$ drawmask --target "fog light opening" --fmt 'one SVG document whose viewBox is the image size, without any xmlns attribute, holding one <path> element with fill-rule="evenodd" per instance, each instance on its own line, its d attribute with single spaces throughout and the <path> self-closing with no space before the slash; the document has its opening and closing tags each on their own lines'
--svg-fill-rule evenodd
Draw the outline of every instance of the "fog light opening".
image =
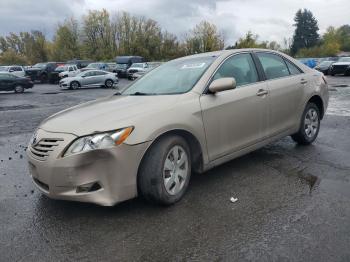
<svg viewBox="0 0 350 262">
<path fill-rule="evenodd" d="M 76 192 L 77 193 L 88 193 L 97 191 L 101 189 L 102 188 L 100 184 L 98 182 L 95 182 L 91 183 L 83 185 L 77 187 Z"/>
</svg>

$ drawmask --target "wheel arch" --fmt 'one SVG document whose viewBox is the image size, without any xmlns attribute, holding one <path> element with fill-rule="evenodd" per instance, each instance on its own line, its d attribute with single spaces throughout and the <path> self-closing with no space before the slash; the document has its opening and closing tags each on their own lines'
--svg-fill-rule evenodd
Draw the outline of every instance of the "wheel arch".
<svg viewBox="0 0 350 262">
<path fill-rule="evenodd" d="M 152 142 L 146 150 L 143 155 L 139 165 L 137 175 L 139 175 L 140 169 L 145 158 L 145 157 L 149 151 L 160 139 L 165 137 L 168 136 L 176 135 L 181 137 L 184 138 L 188 145 L 190 149 L 191 158 L 192 164 L 192 170 L 195 172 L 199 173 L 203 172 L 204 163 L 203 154 L 203 150 L 201 145 L 199 141 L 196 137 L 195 135 L 188 131 L 183 129 L 172 129 L 158 135 Z"/>
<path fill-rule="evenodd" d="M 310 102 L 315 104 L 318 108 L 320 112 L 321 116 L 320 115 L 320 119 L 323 119 L 325 113 L 324 108 L 324 103 L 322 99 L 319 95 L 313 95 L 308 101 L 309 104 Z"/>
</svg>

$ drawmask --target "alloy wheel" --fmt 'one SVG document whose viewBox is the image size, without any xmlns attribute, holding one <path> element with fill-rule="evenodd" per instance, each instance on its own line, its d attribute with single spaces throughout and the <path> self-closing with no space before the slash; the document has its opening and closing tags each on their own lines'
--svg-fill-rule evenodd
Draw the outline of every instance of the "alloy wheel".
<svg viewBox="0 0 350 262">
<path fill-rule="evenodd" d="M 182 189 L 185 185 L 188 173 L 189 163 L 188 157 L 186 151 L 180 145 L 174 145 L 169 151 L 166 158 L 164 163 L 163 174 L 163 180 L 165 188 L 168 194 L 173 195 L 177 195 Z"/>
<path fill-rule="evenodd" d="M 317 133 L 319 126 L 319 117 L 317 112 L 314 108 L 310 108 L 305 115 L 304 123 L 304 127 L 305 133 L 308 138 L 313 138 Z"/>
</svg>

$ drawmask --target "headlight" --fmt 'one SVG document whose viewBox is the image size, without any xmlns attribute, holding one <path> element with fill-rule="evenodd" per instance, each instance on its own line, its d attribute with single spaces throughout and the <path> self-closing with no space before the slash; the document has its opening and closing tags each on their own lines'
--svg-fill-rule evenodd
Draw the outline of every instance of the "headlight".
<svg viewBox="0 0 350 262">
<path fill-rule="evenodd" d="M 119 145 L 124 142 L 131 133 L 133 131 L 133 127 L 127 127 L 116 131 L 101 133 L 96 134 L 79 138 L 74 141 L 65 152 L 63 156 L 67 156 L 75 154 L 89 151 L 94 150 L 114 147 Z"/>
</svg>

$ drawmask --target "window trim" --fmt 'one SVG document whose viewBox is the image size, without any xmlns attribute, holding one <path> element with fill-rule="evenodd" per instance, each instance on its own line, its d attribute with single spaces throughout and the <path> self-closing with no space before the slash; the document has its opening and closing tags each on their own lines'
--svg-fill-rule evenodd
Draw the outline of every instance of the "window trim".
<svg viewBox="0 0 350 262">
<path fill-rule="evenodd" d="M 287 61 L 289 62 L 296 67 L 300 71 L 300 75 L 305 74 L 305 72 L 296 65 L 293 62 L 286 58 L 282 55 L 276 52 L 266 51 L 257 51 L 253 52 L 253 54 L 254 58 L 255 57 L 257 61 L 256 61 L 259 65 L 260 69 L 261 68 L 264 79 L 263 81 L 272 81 L 289 77 L 293 77 L 298 75 L 292 75 L 288 66 L 286 62 Z M 258 55 L 259 53 L 266 54 L 270 54 L 278 56 L 282 59 L 284 63 L 288 70 L 289 74 L 290 75 L 286 76 L 270 79 L 267 79 L 267 77 L 264 70 L 260 60 L 259 59 Z"/>
<path fill-rule="evenodd" d="M 217 67 L 213 73 L 211 75 L 208 80 L 202 93 L 203 95 L 210 94 L 209 91 L 209 86 L 214 76 L 221 66 L 229 59 L 233 57 L 238 55 L 247 54 L 251 56 L 252 60 L 256 70 L 258 78 L 258 81 L 256 82 L 243 85 L 239 86 L 242 87 L 251 85 L 264 81 L 263 76 L 259 70 L 256 62 L 254 58 L 253 52 L 249 51 L 242 51 L 244 52 L 240 52 L 234 53 L 225 58 Z M 230 90 L 228 91 L 233 91 L 231 90 Z M 235 90 L 234 88 L 233 90 Z"/>
</svg>

